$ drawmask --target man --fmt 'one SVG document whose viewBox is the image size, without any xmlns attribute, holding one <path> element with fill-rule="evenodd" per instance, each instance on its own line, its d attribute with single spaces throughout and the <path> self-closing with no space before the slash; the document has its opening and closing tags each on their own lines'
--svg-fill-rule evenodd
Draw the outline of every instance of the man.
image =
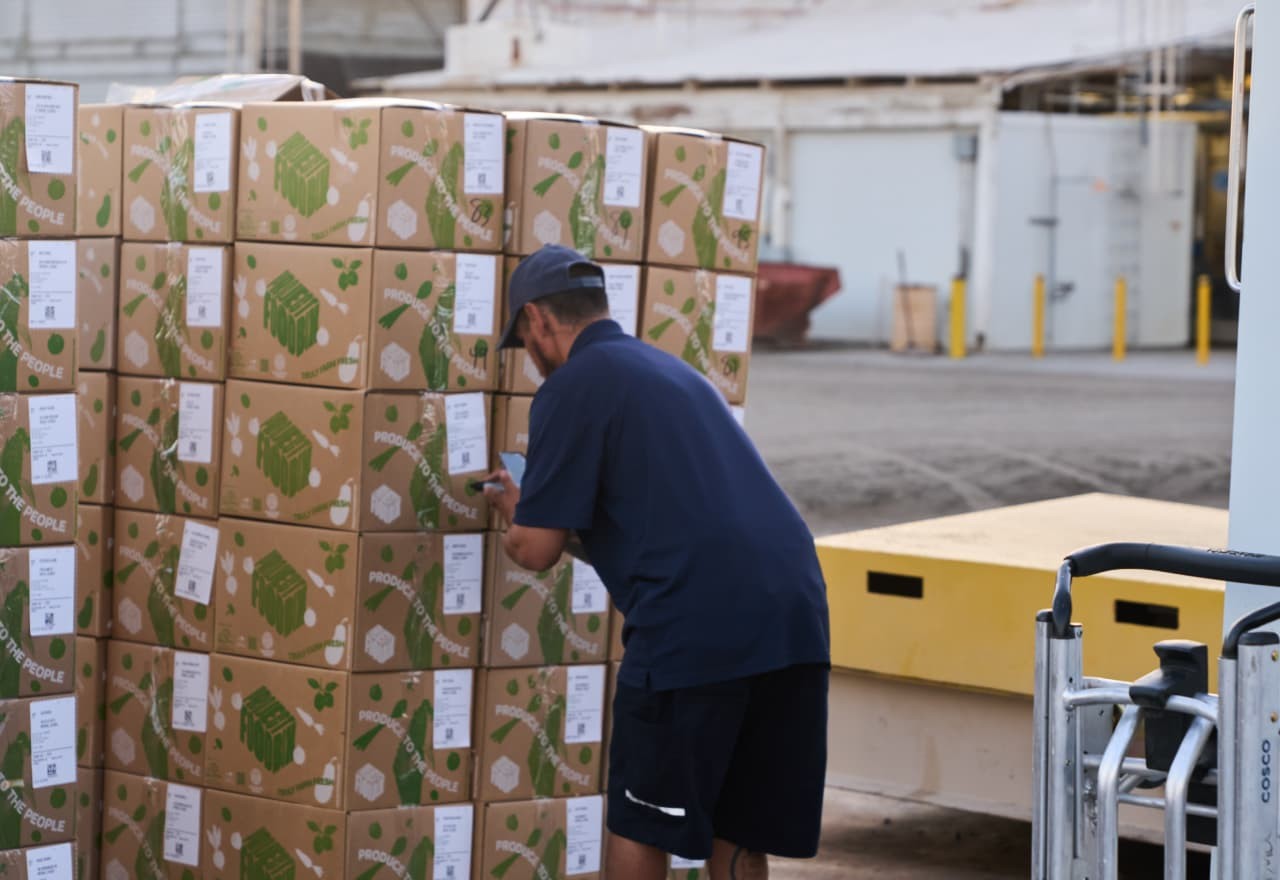
<svg viewBox="0 0 1280 880">
<path fill-rule="evenodd" d="M 602 269 L 568 248 L 548 246 L 522 261 L 511 277 L 509 315 L 501 347 L 523 347 L 547 379 L 532 401 L 527 468 L 520 488 L 501 470 L 489 476 L 486 494 L 507 525 L 502 545 L 515 563 L 537 572 L 554 566 L 575 535 L 626 621 L 610 758 L 607 877 L 611 880 L 663 880 L 669 854 L 710 861 L 711 880 L 755 880 L 768 877 L 767 855 L 810 859 L 817 851 L 825 773 L 829 634 L 825 589 L 811 534 L 710 382 L 679 360 L 628 335 L 610 318 Z"/>
</svg>

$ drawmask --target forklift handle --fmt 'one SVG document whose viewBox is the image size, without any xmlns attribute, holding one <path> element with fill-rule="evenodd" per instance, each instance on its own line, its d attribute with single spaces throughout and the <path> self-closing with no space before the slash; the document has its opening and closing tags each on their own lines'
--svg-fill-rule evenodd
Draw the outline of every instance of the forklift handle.
<svg viewBox="0 0 1280 880">
<path fill-rule="evenodd" d="M 1280 587 L 1280 557 L 1229 550 L 1207 550 L 1155 544 L 1129 543 L 1112 543 L 1085 548 L 1067 556 L 1059 571 L 1052 606 L 1052 629 L 1054 638 L 1067 638 L 1072 610 L 1070 591 L 1072 578 L 1090 576 L 1117 570 L 1138 570 L 1157 571 L 1197 578 Z"/>
</svg>

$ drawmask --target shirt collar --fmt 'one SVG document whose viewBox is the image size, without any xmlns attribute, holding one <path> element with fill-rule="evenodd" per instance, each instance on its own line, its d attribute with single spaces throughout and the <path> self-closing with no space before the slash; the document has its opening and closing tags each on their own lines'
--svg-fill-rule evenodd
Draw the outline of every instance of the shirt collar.
<svg viewBox="0 0 1280 880">
<path fill-rule="evenodd" d="M 596 343 L 624 336 L 626 335 L 619 324 L 611 319 L 601 319 L 593 322 L 579 332 L 570 350 L 569 357 Z"/>
</svg>

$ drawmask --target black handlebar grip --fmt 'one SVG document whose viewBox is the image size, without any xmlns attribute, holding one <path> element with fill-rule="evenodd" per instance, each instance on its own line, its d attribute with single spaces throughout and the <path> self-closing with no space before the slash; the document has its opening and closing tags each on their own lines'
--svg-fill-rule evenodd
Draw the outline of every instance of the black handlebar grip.
<svg viewBox="0 0 1280 880">
<path fill-rule="evenodd" d="M 1114 543 L 1095 546 L 1072 553 L 1066 559 L 1075 577 L 1086 577 L 1111 571 L 1128 569 L 1157 571 L 1197 578 L 1280 587 L 1280 557 L 1229 550 L 1207 550 L 1156 544 Z"/>
</svg>

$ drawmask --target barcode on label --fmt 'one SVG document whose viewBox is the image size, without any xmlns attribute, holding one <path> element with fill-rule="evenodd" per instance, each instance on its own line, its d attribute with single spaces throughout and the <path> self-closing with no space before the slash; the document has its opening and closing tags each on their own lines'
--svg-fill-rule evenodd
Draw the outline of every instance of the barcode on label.
<svg viewBox="0 0 1280 880">
<path fill-rule="evenodd" d="M 50 778 L 56 778 L 58 771 L 58 766 L 56 762 L 48 763 L 46 770 L 46 776 Z"/>
<path fill-rule="evenodd" d="M 196 440 L 191 440 L 189 443 L 189 453 L 193 455 L 196 453 L 198 447 Z"/>
<path fill-rule="evenodd" d="M 584 723 L 579 723 L 577 726 L 577 735 L 581 736 L 585 735 L 586 727 Z"/>
<path fill-rule="evenodd" d="M 450 727 L 445 729 L 445 739 L 451 742 L 454 737 L 454 729 Z"/>
<path fill-rule="evenodd" d="M 42 164 L 46 166 L 52 164 L 53 158 L 52 151 L 48 149 L 41 150 Z"/>
<path fill-rule="evenodd" d="M 176 842 L 174 845 L 174 849 L 177 855 L 179 856 L 183 855 L 184 851 L 184 844 L 181 842 Z"/>
<path fill-rule="evenodd" d="M 446 871 L 445 873 L 447 878 L 455 878 L 455 869 L 453 865 L 448 865 L 450 866 L 446 866 Z M 483 174 L 482 176 L 481 176 L 483 181 Z"/>
<path fill-rule="evenodd" d="M 197 589 L 197 582 L 193 579 L 188 579 L 187 588 L 188 592 L 192 592 L 194 593 Z"/>
<path fill-rule="evenodd" d="M 466 598 L 465 594 L 461 593 L 457 593 L 455 597 L 455 606 L 459 607 L 463 606 Z"/>
<path fill-rule="evenodd" d="M 461 453 L 461 459 L 464 466 L 468 465 L 470 464 L 471 456 L 469 451 L 465 451 Z"/>
<path fill-rule="evenodd" d="M 184 711 L 184 718 L 185 722 L 189 725 L 193 723 L 193 719 L 192 710 L 188 709 Z"/>
<path fill-rule="evenodd" d="M 57 465 L 57 459 L 48 459 L 47 464 L 46 473 L 52 475 L 56 474 L 58 470 Z"/>
<path fill-rule="evenodd" d="M 205 181 L 206 185 L 212 186 L 214 182 L 214 174 L 212 170 L 206 172 Z"/>
<path fill-rule="evenodd" d="M 51 320 L 56 317 L 56 311 L 55 307 L 51 305 L 47 305 L 44 309 L 44 318 Z"/>
<path fill-rule="evenodd" d="M 585 866 L 586 858 L 585 854 L 579 854 L 577 862 L 578 866 L 581 867 Z"/>
<path fill-rule="evenodd" d="M 45 626 L 50 628 L 55 625 L 55 615 L 51 612 L 45 614 Z"/>
</svg>

